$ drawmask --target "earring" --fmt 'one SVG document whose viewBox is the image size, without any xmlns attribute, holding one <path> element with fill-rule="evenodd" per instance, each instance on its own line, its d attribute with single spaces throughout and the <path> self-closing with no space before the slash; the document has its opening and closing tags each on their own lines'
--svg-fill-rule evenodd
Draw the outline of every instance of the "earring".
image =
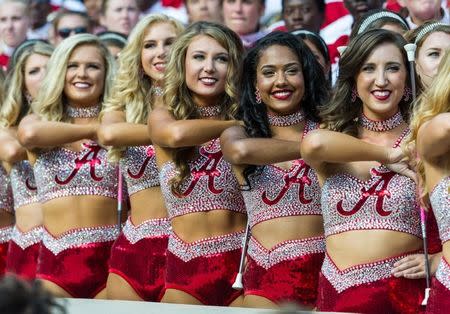
<svg viewBox="0 0 450 314">
<path fill-rule="evenodd" d="M 412 95 L 412 91 L 411 90 L 407 85 L 404 90 L 403 98 L 406 102 L 410 100 Z"/>
<path fill-rule="evenodd" d="M 359 96 L 357 91 L 356 88 L 357 87 L 353 87 L 351 95 L 351 102 L 355 102 L 357 97 Z"/>
<path fill-rule="evenodd" d="M 255 93 L 255 100 L 257 104 L 261 104 L 262 102 L 260 93 L 258 88 L 256 88 Z"/>
</svg>

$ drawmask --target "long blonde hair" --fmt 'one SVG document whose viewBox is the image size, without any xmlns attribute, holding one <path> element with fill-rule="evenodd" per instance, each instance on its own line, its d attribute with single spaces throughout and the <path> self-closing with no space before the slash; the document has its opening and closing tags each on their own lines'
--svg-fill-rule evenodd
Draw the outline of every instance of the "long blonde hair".
<svg viewBox="0 0 450 314">
<path fill-rule="evenodd" d="M 218 42 L 221 46 L 227 50 L 229 57 L 224 93 L 220 101 L 221 107 L 220 117 L 225 120 L 233 120 L 238 110 L 238 91 L 240 84 L 242 59 L 244 52 L 240 38 L 231 30 L 219 24 L 207 22 L 198 22 L 189 26 L 173 45 L 171 50 L 168 64 L 166 69 L 164 83 L 164 102 L 168 107 L 169 112 L 178 120 L 195 119 L 200 117 L 197 106 L 194 102 L 190 91 L 186 83 L 186 71 L 185 66 L 187 49 L 194 38 L 200 35 L 209 36 Z M 184 180 L 189 174 L 188 160 L 193 148 L 178 148 L 173 150 L 173 159 L 179 174 L 171 180 L 172 191 L 177 194 L 181 193 L 181 185 Z"/>
<path fill-rule="evenodd" d="M 411 159 L 416 161 L 416 170 L 419 176 L 419 182 L 423 192 L 421 196 L 425 203 L 427 202 L 428 194 L 425 184 L 425 180 L 426 178 L 423 161 L 418 158 L 416 152 L 415 145 L 420 127 L 427 121 L 439 114 L 450 112 L 450 91 L 449 87 L 450 77 L 450 50 L 447 50 L 440 64 L 438 73 L 429 89 L 423 92 L 418 100 L 413 112 L 410 124 L 411 133 L 405 142 L 405 148 L 409 153 Z"/>
<path fill-rule="evenodd" d="M 24 93 L 27 93 L 25 85 L 25 66 L 30 56 L 36 54 L 49 57 L 52 55 L 53 49 L 51 45 L 39 41 L 27 47 L 22 51 L 11 72 L 8 76 L 9 82 L 4 101 L 0 111 L 0 125 L 6 128 L 17 125 L 20 121 L 22 117 L 26 115 L 30 110 L 30 105 Z"/>
<path fill-rule="evenodd" d="M 107 112 L 116 111 L 121 111 L 125 112 L 127 122 L 134 123 L 145 124 L 150 110 L 153 104 L 151 97 L 152 79 L 145 74 L 142 67 L 141 52 L 142 51 L 145 37 L 150 28 L 156 24 L 161 23 L 166 23 L 170 24 L 174 27 L 176 35 L 180 34 L 184 28 L 181 23 L 165 15 L 159 14 L 152 14 L 142 19 L 135 27 L 129 36 L 128 43 L 121 52 L 118 59 L 119 67 L 116 77 L 115 77 L 110 97 L 105 101 L 104 108 L 100 116 Z M 123 148 L 112 148 L 109 153 L 110 160 L 115 161 L 119 160 Z"/>
<path fill-rule="evenodd" d="M 104 91 L 100 101 L 103 102 L 109 95 L 111 84 L 115 71 L 115 61 L 104 44 L 96 36 L 89 34 L 79 34 L 70 37 L 62 41 L 54 51 L 48 63 L 47 74 L 41 85 L 40 91 L 32 105 L 33 112 L 37 114 L 43 119 L 47 121 L 67 121 L 67 117 L 64 110 L 65 102 L 64 87 L 68 61 L 73 51 L 78 47 L 84 45 L 92 45 L 98 48 L 104 59 L 105 67 L 105 72 Z"/>
</svg>

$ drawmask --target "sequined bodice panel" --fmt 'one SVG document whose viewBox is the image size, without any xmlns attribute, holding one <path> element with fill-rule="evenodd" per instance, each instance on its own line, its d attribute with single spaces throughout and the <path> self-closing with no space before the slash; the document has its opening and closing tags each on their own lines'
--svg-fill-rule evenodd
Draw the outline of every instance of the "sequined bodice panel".
<svg viewBox="0 0 450 314">
<path fill-rule="evenodd" d="M 142 190 L 159 185 L 159 173 L 156 164 L 155 151 L 152 145 L 147 146 L 135 146 L 127 148 L 123 157 L 120 162 L 123 175 L 126 181 L 129 195 L 131 195 Z"/>
<path fill-rule="evenodd" d="M 56 148 L 40 154 L 34 166 L 35 179 L 38 189 L 38 196 L 40 201 L 44 202 L 58 197 L 88 195 L 94 195 L 117 198 L 118 183 L 117 170 L 115 166 L 107 162 L 107 151 L 96 143 L 91 141 L 83 144 L 83 148 L 80 152 L 76 152 L 63 148 Z"/>
<path fill-rule="evenodd" d="M 432 207 L 433 211 L 435 214 L 439 229 L 439 233 L 441 240 L 443 243 L 450 240 L 450 180 L 450 176 L 442 179 L 435 187 L 430 195 L 430 200 Z"/>
<path fill-rule="evenodd" d="M 391 171 L 383 166 L 371 168 L 371 176 L 369 180 L 363 181 L 349 174 L 341 173 L 329 177 L 324 183 L 322 190 L 322 212 L 324 220 L 325 234 L 327 236 L 353 230 L 383 229 L 408 233 L 421 238 L 419 206 L 416 196 L 416 184 L 409 178 Z"/>
<path fill-rule="evenodd" d="M 232 211 L 244 213 L 245 207 L 239 185 L 231 169 L 231 165 L 223 159 L 219 139 L 215 139 L 208 144 L 201 146 L 198 150 L 198 157 L 189 162 L 190 174 L 184 181 L 181 188 L 182 192 L 180 196 L 173 194 L 171 188 L 170 181 L 176 174 L 175 164 L 172 162 L 165 163 L 162 167 L 160 173 L 160 178 L 161 190 L 164 196 L 170 218 L 195 212 L 208 211 L 219 209 L 224 209 Z"/>
<path fill-rule="evenodd" d="M 14 205 L 15 211 L 22 206 L 27 205 L 38 202 L 37 189 L 34 176 L 33 169 L 28 160 L 25 160 L 15 163 L 10 173 L 11 182 L 13 193 L 14 201 Z"/>
<path fill-rule="evenodd" d="M 13 210 L 13 201 L 12 190 L 10 180 L 10 178 L 7 173 L 5 169 L 0 165 L 0 210 L 4 210 L 8 212 L 12 212 Z"/>
</svg>

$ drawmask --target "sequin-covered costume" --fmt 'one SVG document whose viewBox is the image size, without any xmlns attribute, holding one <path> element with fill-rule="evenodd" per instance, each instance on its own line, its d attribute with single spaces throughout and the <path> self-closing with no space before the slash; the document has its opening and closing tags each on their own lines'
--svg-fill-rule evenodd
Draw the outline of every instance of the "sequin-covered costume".
<svg viewBox="0 0 450 314">
<path fill-rule="evenodd" d="M 24 232 L 15 226 L 14 228 L 8 249 L 7 266 L 7 272 L 11 272 L 25 280 L 33 280 L 35 277 L 37 261 L 40 246 L 42 230 L 42 226 L 37 226 L 26 232 Z M 14 200 L 14 207 L 16 211 L 23 206 L 38 203 L 37 189 L 34 177 L 33 169 L 27 159 L 14 164 L 10 173 L 11 182 Z"/>
<path fill-rule="evenodd" d="M 185 242 L 172 232 L 169 239 L 167 258 L 166 289 L 172 288 L 183 291 L 193 296 L 206 305 L 214 305 L 227 306 L 242 293 L 231 287 L 238 270 L 242 244 L 243 232 L 232 233 L 221 236 L 203 239 L 190 243 Z M 197 157 L 189 162 L 190 174 L 183 182 L 181 190 L 183 191 L 181 196 L 173 194 L 170 185 L 170 179 L 174 177 L 176 173 L 175 165 L 171 162 L 164 164 L 161 169 L 160 174 L 161 189 L 164 196 L 170 219 L 179 216 L 191 213 L 220 209 L 224 209 L 241 213 L 245 213 L 245 207 L 238 183 L 232 172 L 230 164 L 224 160 L 221 152 L 219 140 L 217 139 L 199 148 Z"/>
<path fill-rule="evenodd" d="M 65 290 L 73 297 L 79 297 L 92 298 L 105 287 L 108 274 L 108 261 L 112 244 L 118 235 L 117 227 L 113 226 L 99 226 L 69 230 L 60 235 L 55 236 L 44 230 L 42 243 L 39 256 L 36 277 L 53 282 Z M 35 179 L 38 187 L 38 198 L 43 203 L 59 197 L 89 195 L 103 196 L 117 199 L 118 184 L 116 167 L 107 162 L 106 150 L 100 147 L 97 143 L 91 141 L 83 144 L 83 148 L 79 153 L 63 148 L 54 148 L 39 155 L 34 166 Z"/>
<path fill-rule="evenodd" d="M 244 295 L 256 295 L 264 297 L 276 303 L 287 301 L 299 303 L 303 305 L 314 306 L 316 302 L 318 277 L 324 256 L 325 244 L 323 236 L 303 239 L 290 240 L 279 243 L 269 250 L 261 245 L 252 235 L 248 245 L 247 264 L 244 276 Z M 251 228 L 260 223 L 265 221 L 282 217 L 310 215 L 321 215 L 320 198 L 320 187 L 315 172 L 302 160 L 294 160 L 290 169 L 285 170 L 273 165 L 266 165 L 256 174 L 250 177 L 250 189 L 242 192 L 246 205 Z M 317 124 L 310 121 L 305 121 L 304 136 L 310 131 L 316 128 Z"/>
<path fill-rule="evenodd" d="M 0 278 L 5 274 L 7 253 L 9 241 L 11 237 L 12 229 L 13 231 L 13 226 L 8 226 L 6 227 L 1 227 L 0 230 Z"/>
<path fill-rule="evenodd" d="M 326 179 L 323 185 L 321 202 L 326 237 L 344 232 L 356 230 L 390 230 L 410 234 L 421 239 L 421 228 L 418 202 L 416 198 L 416 185 L 411 179 L 393 172 L 382 165 L 370 170 L 371 177 L 367 180 L 361 180 L 347 173 L 338 173 Z M 412 280 L 402 277 L 396 278 L 391 275 L 392 264 L 408 254 L 404 253 L 402 257 L 393 257 L 340 270 L 335 265 L 329 256 L 325 258 L 319 283 L 318 309 L 322 311 L 334 311 L 376 313 L 415 313 L 419 311 L 425 286 L 425 280 L 420 279 Z M 399 145 L 406 132 L 404 132 L 394 147 Z"/>
<path fill-rule="evenodd" d="M 13 212 L 13 202 L 12 191 L 10 182 L 10 178 L 0 163 L 0 210 L 5 211 L 11 213 Z M 12 230 L 12 226 L 8 226 L 6 227 L 0 228 L 0 278 L 4 275 L 5 271 L 7 254 L 8 244 Z"/>
<path fill-rule="evenodd" d="M 443 256 L 433 279 L 430 294 L 426 311 L 430 314 L 441 314 L 448 313 L 450 306 L 450 266 L 448 261 Z M 439 232 L 442 243 L 444 243 L 450 240 L 450 177 L 445 177 L 439 182 L 430 194 L 430 201 L 438 222 Z"/>
</svg>

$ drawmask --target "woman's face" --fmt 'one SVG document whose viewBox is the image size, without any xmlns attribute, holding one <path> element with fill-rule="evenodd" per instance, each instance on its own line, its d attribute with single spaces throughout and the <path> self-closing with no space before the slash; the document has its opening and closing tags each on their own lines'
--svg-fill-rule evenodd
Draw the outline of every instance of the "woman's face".
<svg viewBox="0 0 450 314">
<path fill-rule="evenodd" d="M 299 110 L 301 101 L 305 92 L 305 87 L 303 74 L 301 64 L 297 56 L 292 50 L 285 46 L 273 45 L 264 50 L 261 55 L 256 70 L 256 87 L 260 93 L 262 101 L 266 104 L 268 111 L 275 114 L 282 115 L 293 113 Z"/>
<path fill-rule="evenodd" d="M 328 77 L 330 70 L 330 65 L 329 61 L 325 59 L 325 58 L 315 44 L 311 41 L 307 39 L 303 39 L 304 42 L 312 52 L 314 56 L 318 62 L 321 66 L 324 72 L 325 77 L 329 78 Z"/>
<path fill-rule="evenodd" d="M 186 53 L 185 66 L 186 85 L 191 92 L 194 102 L 199 106 L 207 106 L 216 105 L 218 100 L 225 90 L 226 81 L 229 62 L 229 55 L 227 50 L 219 44 L 216 40 L 209 36 L 205 35 L 199 35 L 194 37 L 189 45 Z"/>
<path fill-rule="evenodd" d="M 24 77 L 25 91 L 30 95 L 32 99 L 35 99 L 37 95 L 42 81 L 46 73 L 46 67 L 50 56 L 47 56 L 35 53 L 35 54 L 30 55 L 27 59 L 25 63 L 24 72 Z"/>
<path fill-rule="evenodd" d="M 356 86 L 359 97 L 363 104 L 363 112 L 369 118 L 375 120 L 382 120 L 393 116 L 399 109 L 399 103 L 404 95 L 406 85 L 407 73 L 406 65 L 404 63 L 402 54 L 396 45 L 389 43 L 384 43 L 375 48 L 364 63 L 356 76 Z"/>
<path fill-rule="evenodd" d="M 93 45 L 82 45 L 74 49 L 68 60 L 66 74 L 65 78 L 64 93 L 70 105 L 77 107 L 84 106 L 92 106 L 99 103 L 104 90 L 105 78 L 105 61 L 99 48 Z"/>
<path fill-rule="evenodd" d="M 450 48 L 450 34 L 443 32 L 434 32 L 429 35 L 424 41 L 421 47 L 419 48 L 416 63 L 416 68 L 422 84 L 425 87 L 429 87 L 434 78 L 437 74 L 439 64 L 446 51 Z"/>
<path fill-rule="evenodd" d="M 139 19 L 140 13 L 137 4 L 135 0 L 109 0 L 107 6 L 106 11 L 102 17 L 101 15 L 101 22 L 109 31 L 113 31 L 121 33 L 128 36 L 131 31 L 137 23 Z"/>
<path fill-rule="evenodd" d="M 152 24 L 148 29 L 144 37 L 141 53 L 141 60 L 143 69 L 146 75 L 150 77 L 153 80 L 159 81 L 163 78 L 167 60 L 166 59 L 169 49 L 175 40 L 177 35 L 175 27 L 171 23 L 163 22 L 161 23 Z"/>
</svg>

